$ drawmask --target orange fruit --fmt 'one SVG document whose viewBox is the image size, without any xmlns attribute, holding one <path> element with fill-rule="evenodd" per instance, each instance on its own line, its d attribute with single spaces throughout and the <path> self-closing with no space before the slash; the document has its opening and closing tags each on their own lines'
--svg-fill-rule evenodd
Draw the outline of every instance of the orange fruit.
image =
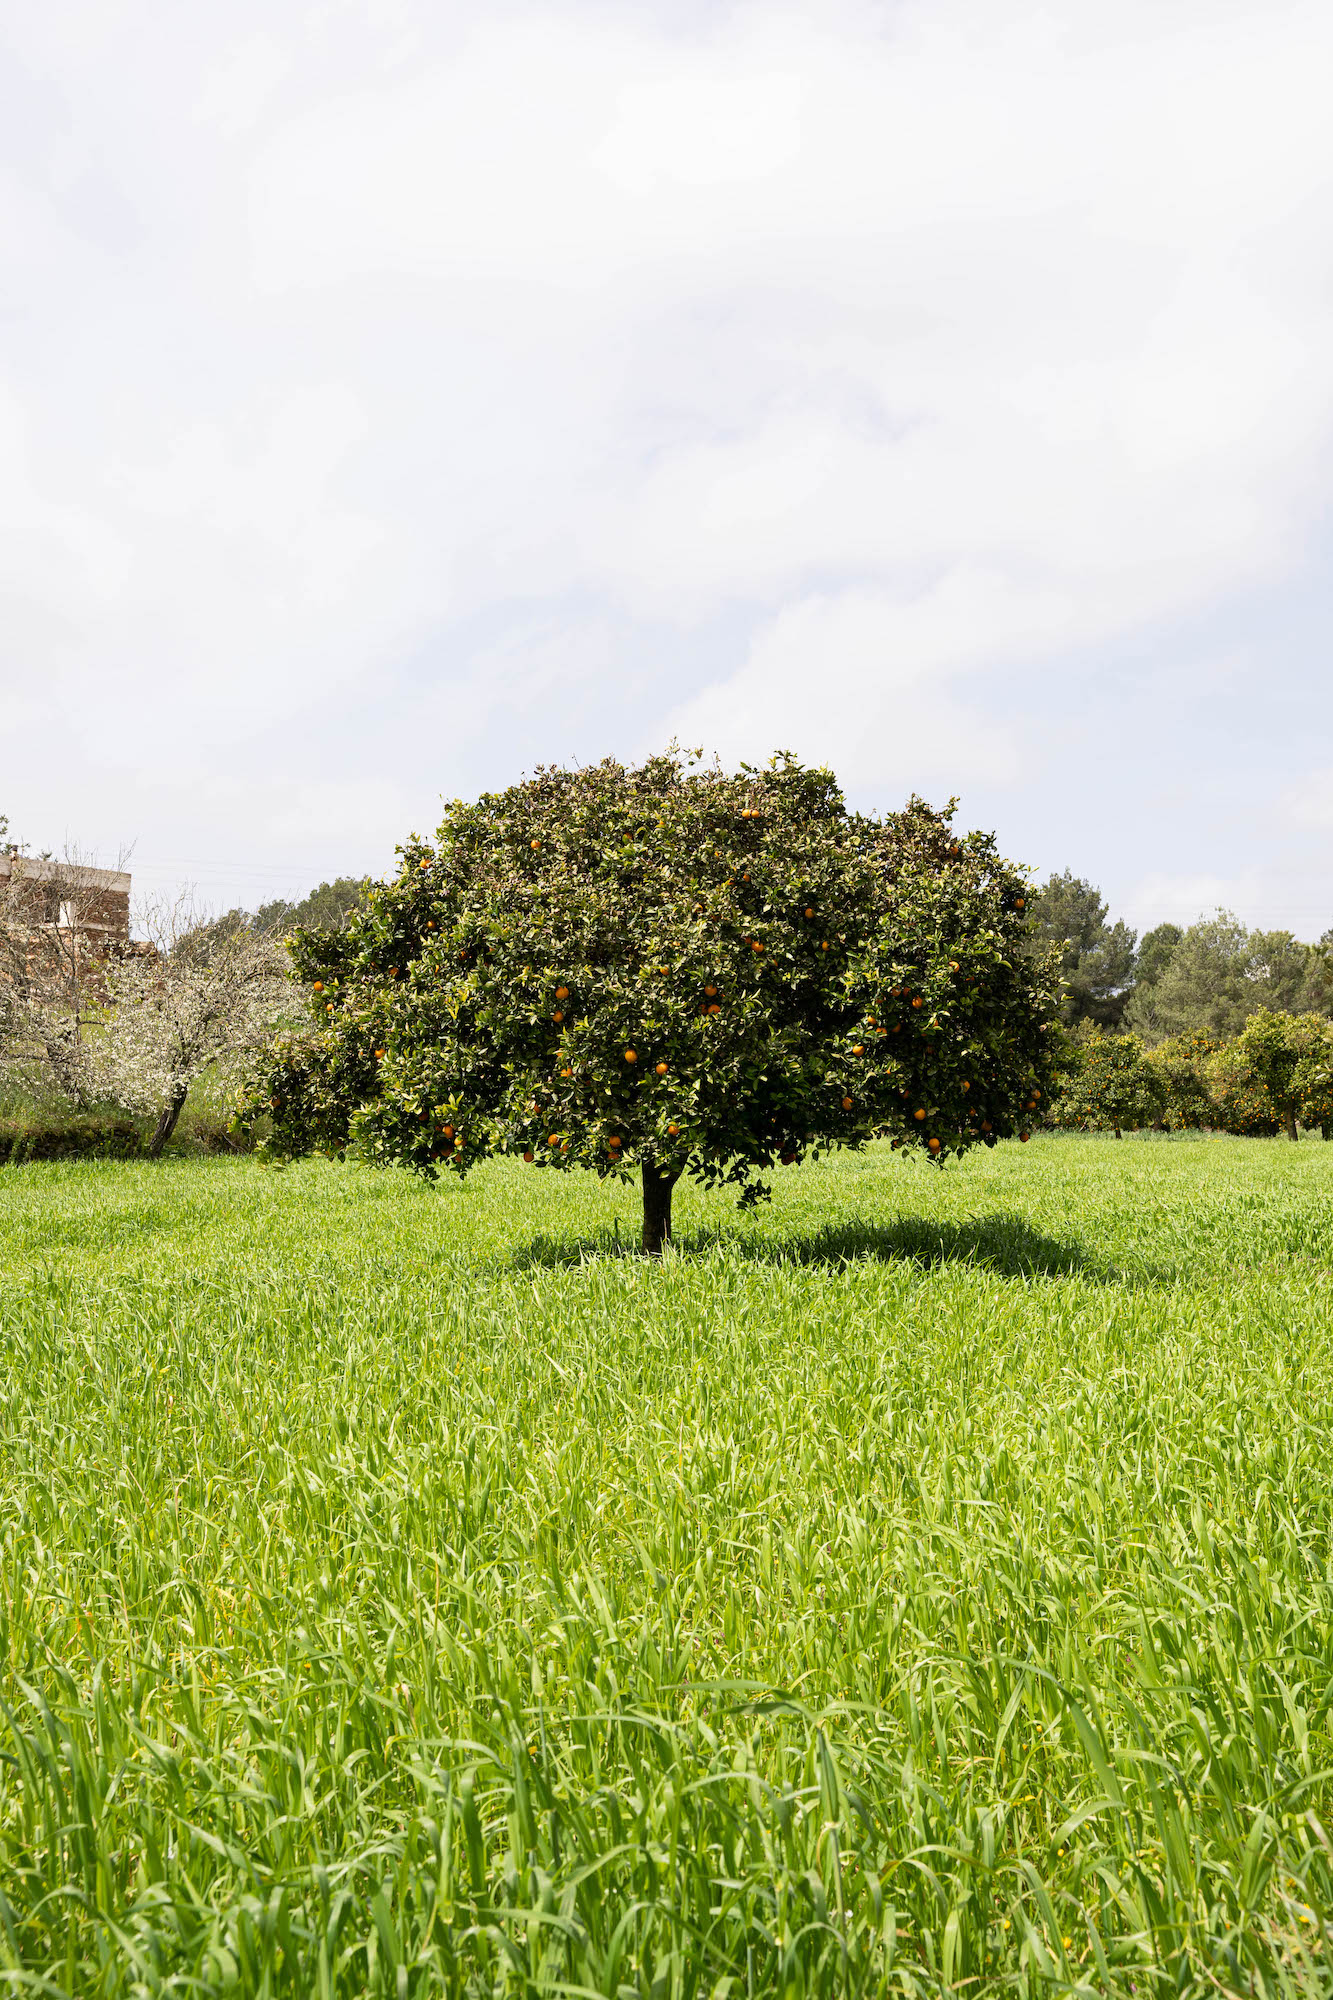
<svg viewBox="0 0 1333 2000">
<path fill-rule="evenodd" d="M 540 841 L 534 837 L 530 842 L 530 846 L 533 851 L 537 851 L 540 847 Z"/>
<path fill-rule="evenodd" d="M 710 997 L 716 995 L 717 989 L 715 985 L 710 984 L 705 986 L 705 994 Z"/>
<path fill-rule="evenodd" d="M 932 1136 L 928 1141 L 928 1148 L 933 1152 L 938 1151 L 940 1147 L 940 1140 L 936 1137 Z"/>
<path fill-rule="evenodd" d="M 563 1001 L 569 997 L 569 991 L 566 986 L 562 985 L 556 989 L 556 996 L 557 1000 Z"/>
<path fill-rule="evenodd" d="M 852 1052 L 854 1056 L 860 1056 L 864 1054 L 864 1046 L 860 1043 L 853 1046 Z"/>
<path fill-rule="evenodd" d="M 422 871 L 426 871 L 429 869 L 430 863 L 428 859 L 422 860 L 419 866 Z"/>
<path fill-rule="evenodd" d="M 917 1121 L 923 1121 L 926 1115 L 924 1108 L 919 1108 L 915 1111 L 914 1116 Z"/>
<path fill-rule="evenodd" d="M 323 981 L 318 980 L 314 982 L 313 990 L 316 994 L 325 991 Z"/>
<path fill-rule="evenodd" d="M 830 948 L 828 940 L 821 941 L 821 949 L 826 951 Z"/>
<path fill-rule="evenodd" d="M 572 1070 L 569 1068 L 563 1068 L 560 1073 L 562 1078 L 569 1079 L 572 1075 Z"/>
<path fill-rule="evenodd" d="M 668 1073 L 668 1066 L 666 1062 L 659 1062 L 656 1066 L 656 1075 L 663 1076 Z"/>
<path fill-rule="evenodd" d="M 752 940 L 752 949 L 756 952 L 761 952 L 765 949 L 763 943 L 757 940 Z"/>
<path fill-rule="evenodd" d="M 813 919 L 815 912 L 812 907 L 807 907 L 804 912 L 805 919 Z"/>
<path fill-rule="evenodd" d="M 1040 1099 L 1042 1094 L 1039 1089 L 1034 1089 L 1033 1095 L 1034 1101 Z"/>
<path fill-rule="evenodd" d="M 633 1063 L 637 1061 L 637 1053 L 633 1048 L 624 1050 L 624 1058 L 627 1063 Z"/>
<path fill-rule="evenodd" d="M 326 1003 L 326 1012 L 330 1014 L 334 1011 L 333 1007 L 333 1003 Z"/>
<path fill-rule="evenodd" d="M 377 1049 L 375 1053 L 376 1060 L 381 1059 L 385 1056 L 385 1050 L 381 1049 Z"/>
<path fill-rule="evenodd" d="M 950 961 L 950 971 L 956 974 L 960 970 L 958 963 Z"/>
<path fill-rule="evenodd" d="M 1025 905 L 1025 899 L 1019 896 L 1016 900 L 1016 907 L 1022 909 Z"/>
<path fill-rule="evenodd" d="M 553 1134 L 549 1136 L 548 1145 L 552 1147 L 557 1147 L 560 1143 L 559 1135 Z"/>
<path fill-rule="evenodd" d="M 711 1015 L 720 1012 L 720 1002 L 712 1002 L 707 1009 L 707 1013 Z"/>
<path fill-rule="evenodd" d="M 993 1129 L 990 1120 L 982 1120 L 981 1129 L 983 1133 L 989 1133 Z"/>
<path fill-rule="evenodd" d="M 609 1144 L 612 1149 L 620 1149 L 623 1143 L 620 1138 L 614 1136 L 609 1139 Z"/>
<path fill-rule="evenodd" d="M 452 1138 L 454 1134 L 454 1127 L 450 1124 L 444 1124 L 441 1129 L 443 1137 Z"/>
<path fill-rule="evenodd" d="M 564 1015 L 562 1010 L 556 1010 L 553 1014 L 552 1018 L 554 1022 L 558 1024 L 563 1021 Z"/>
<path fill-rule="evenodd" d="M 1021 1143 L 1027 1143 L 1030 1138 L 1030 1133 L 1026 1130 L 1022 1130 L 1019 1135 Z"/>
<path fill-rule="evenodd" d="M 532 1163 L 534 1159 L 534 1152 L 530 1149 L 525 1149 L 522 1156 L 525 1162 Z"/>
<path fill-rule="evenodd" d="M 845 1096 L 842 1101 L 842 1108 L 846 1111 L 850 1111 L 853 1107 L 853 1101 L 850 1096 Z"/>
<path fill-rule="evenodd" d="M 921 997 L 918 996 L 912 1000 L 912 1007 L 915 1009 L 920 1009 L 923 1004 Z"/>
<path fill-rule="evenodd" d="M 674 1124 L 670 1124 L 667 1129 L 669 1136 L 678 1136 L 679 1132 L 679 1127 Z"/>
<path fill-rule="evenodd" d="M 970 1089 L 970 1083 L 968 1080 L 964 1080 L 961 1084 L 961 1088 L 964 1092 Z"/>
</svg>

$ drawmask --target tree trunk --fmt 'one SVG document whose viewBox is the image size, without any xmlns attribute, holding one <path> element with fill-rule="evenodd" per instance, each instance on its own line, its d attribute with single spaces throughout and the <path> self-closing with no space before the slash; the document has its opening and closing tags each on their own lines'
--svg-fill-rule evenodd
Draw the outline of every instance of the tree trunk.
<svg viewBox="0 0 1333 2000">
<path fill-rule="evenodd" d="M 155 1158 L 159 1156 L 173 1132 L 186 1099 L 188 1086 L 177 1086 L 173 1091 L 171 1099 L 161 1112 L 148 1147 L 149 1156 Z"/>
<path fill-rule="evenodd" d="M 1117 1140 L 1121 1140 L 1122 1136 L 1121 1130 L 1118 1124 L 1113 1126 L 1114 1136 Z"/>
<path fill-rule="evenodd" d="M 1326 1142 L 1333 1139 L 1333 1123 L 1323 1122 L 1320 1127 L 1322 1139 Z"/>
<path fill-rule="evenodd" d="M 660 1256 L 665 1245 L 670 1241 L 672 1192 L 678 1174 L 662 1172 L 646 1162 L 642 1168 L 643 1210 L 642 1251 L 647 1256 Z"/>
<path fill-rule="evenodd" d="M 1289 1108 L 1286 1113 L 1286 1123 L 1287 1135 L 1292 1142 L 1297 1142 L 1299 1137 L 1294 1109 Z"/>
</svg>

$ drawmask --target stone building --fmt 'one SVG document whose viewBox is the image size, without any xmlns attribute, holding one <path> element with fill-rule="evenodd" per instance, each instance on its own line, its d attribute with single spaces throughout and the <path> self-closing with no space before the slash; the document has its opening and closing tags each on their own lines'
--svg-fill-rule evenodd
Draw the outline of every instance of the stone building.
<svg viewBox="0 0 1333 2000">
<path fill-rule="evenodd" d="M 94 957 L 104 957 L 129 946 L 131 876 L 128 872 L 91 867 L 78 862 L 35 859 L 29 856 L 0 853 L 0 897 L 12 889 L 16 873 L 30 892 L 25 898 L 34 919 L 53 925 L 58 931 L 80 935 L 86 940 L 84 948 Z"/>
</svg>

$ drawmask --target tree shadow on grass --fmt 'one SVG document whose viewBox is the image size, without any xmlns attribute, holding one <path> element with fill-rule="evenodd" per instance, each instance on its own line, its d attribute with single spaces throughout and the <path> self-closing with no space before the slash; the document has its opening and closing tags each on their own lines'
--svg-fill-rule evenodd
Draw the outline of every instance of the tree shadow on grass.
<svg viewBox="0 0 1333 2000">
<path fill-rule="evenodd" d="M 910 1217 L 885 1225 L 851 1219 L 800 1232 L 771 1234 L 719 1226 L 678 1230 L 670 1253 L 688 1260 L 719 1251 L 731 1259 L 772 1266 L 785 1265 L 838 1268 L 865 1262 L 910 1263 L 922 1268 L 961 1263 L 1005 1277 L 1020 1279 L 1078 1277 L 1100 1284 L 1159 1282 L 1169 1273 L 1121 1269 L 1088 1253 L 1080 1243 L 1035 1230 L 1017 1214 L 998 1213 L 957 1223 Z M 519 1269 L 558 1269 L 610 1257 L 638 1255 L 637 1234 L 606 1229 L 576 1238 L 541 1234 L 522 1247 L 512 1260 Z"/>
</svg>

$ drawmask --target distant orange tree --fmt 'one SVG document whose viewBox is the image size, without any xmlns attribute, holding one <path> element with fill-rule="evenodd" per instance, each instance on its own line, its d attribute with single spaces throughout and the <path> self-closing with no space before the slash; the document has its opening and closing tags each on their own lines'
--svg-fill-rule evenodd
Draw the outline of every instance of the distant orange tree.
<svg viewBox="0 0 1333 2000">
<path fill-rule="evenodd" d="M 1030 937 L 1028 881 L 984 833 L 956 834 L 951 815 L 916 801 L 884 819 L 849 812 L 832 775 L 785 758 L 727 775 L 668 753 L 636 768 L 545 769 L 515 788 L 449 807 L 434 843 L 409 839 L 396 878 L 374 888 L 341 932 L 299 929 L 288 945 L 313 1015 L 308 1032 L 284 1037 L 246 1097 L 244 1121 L 272 1121 L 263 1149 L 277 1159 L 317 1150 L 456 1175 L 496 1152 L 515 1155 L 544 1171 L 585 1167 L 607 1178 L 642 1177 L 644 1251 L 658 1253 L 670 1234 L 672 1189 L 683 1174 L 760 1199 L 769 1170 L 884 1134 L 937 1160 L 1023 1130 L 1050 1090 L 1058 1005 L 1054 959 Z"/>
<path fill-rule="evenodd" d="M 1159 1122 L 1166 1097 L 1161 1081 L 1153 1069 L 1137 1036 L 1130 1034 L 1107 1034 L 1092 1026 L 1077 1037 L 1050 1120 L 1059 1126 L 1112 1131 L 1118 1140 L 1125 1130 L 1136 1130 Z"/>
</svg>

